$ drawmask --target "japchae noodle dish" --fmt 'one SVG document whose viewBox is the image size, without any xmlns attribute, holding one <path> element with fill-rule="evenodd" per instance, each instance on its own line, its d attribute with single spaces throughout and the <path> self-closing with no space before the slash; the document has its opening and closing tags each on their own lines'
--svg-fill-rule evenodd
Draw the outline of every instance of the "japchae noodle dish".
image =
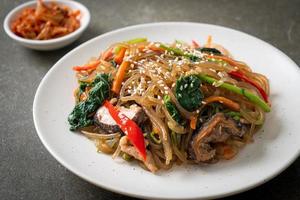
<svg viewBox="0 0 300 200">
<path fill-rule="evenodd" d="M 234 59 L 228 50 L 221 46 L 212 42 L 210 35 L 206 42 L 202 45 L 195 41 L 188 43 L 181 41 L 176 41 L 172 43 L 151 42 L 144 38 L 138 38 L 113 44 L 98 57 L 92 58 L 84 65 L 72 67 L 78 80 L 78 87 L 74 92 L 76 104 L 68 119 L 71 131 L 78 131 L 95 142 L 98 151 L 109 154 L 114 158 L 119 156 L 128 161 L 137 161 L 143 168 L 153 172 L 163 169 L 169 169 L 175 164 L 191 164 L 214 163 L 220 160 L 228 160 L 233 158 L 243 146 L 252 141 L 253 135 L 264 123 L 266 112 L 270 112 L 270 102 L 268 98 L 270 90 L 268 80 L 264 75 L 252 71 L 246 63 Z"/>
</svg>

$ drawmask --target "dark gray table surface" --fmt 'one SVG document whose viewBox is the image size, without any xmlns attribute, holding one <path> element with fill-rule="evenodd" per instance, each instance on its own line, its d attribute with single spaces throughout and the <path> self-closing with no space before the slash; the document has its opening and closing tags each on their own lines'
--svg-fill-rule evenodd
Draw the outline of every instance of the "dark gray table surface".
<svg viewBox="0 0 300 200">
<path fill-rule="evenodd" d="M 44 75 L 56 61 L 69 51 L 80 44 L 100 34 L 125 26 L 143 23 L 163 21 L 186 21 L 208 23 L 225 26 L 246 32 L 270 43 L 281 50 L 294 60 L 299 66 L 300 62 L 300 0 L 286 1 L 259 0 L 249 1 L 183 1 L 161 0 L 149 1 L 129 0 L 131 1 L 87 0 L 82 2 L 91 10 L 91 23 L 87 30 L 78 41 L 67 47 L 56 51 L 48 52 L 40 52 L 27 49 L 18 45 L 7 36 L 2 27 L 0 37 L 0 45 L 1 49 L 0 58 L 0 134 L 1 141 L 0 148 L 0 199 L 67 199 L 71 200 L 82 199 L 132 199 L 100 188 L 81 179 L 70 172 L 57 162 L 44 147 L 38 137 L 35 130 L 32 117 L 32 105 L 35 92 Z M 300 199 L 300 162 L 299 157 L 290 167 L 274 179 L 263 185 L 249 191 L 225 199 L 251 199 L 255 198 L 274 199 Z M 3 22 L 5 15 L 13 8 L 24 1 L 2 0 L 0 8 L 1 21 Z"/>
</svg>

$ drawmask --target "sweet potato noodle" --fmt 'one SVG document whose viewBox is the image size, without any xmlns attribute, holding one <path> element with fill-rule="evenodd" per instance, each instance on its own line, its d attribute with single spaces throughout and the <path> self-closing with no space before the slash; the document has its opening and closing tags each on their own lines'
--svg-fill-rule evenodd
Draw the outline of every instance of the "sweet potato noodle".
<svg viewBox="0 0 300 200">
<path fill-rule="evenodd" d="M 80 131 L 87 137 L 95 141 L 98 151 L 113 155 L 113 159 L 119 156 L 128 161 L 136 160 L 144 168 L 152 172 L 162 169 L 169 169 L 175 164 L 185 164 L 214 163 L 222 159 L 231 160 L 245 144 L 252 142 L 254 133 L 263 125 L 265 118 L 265 113 L 270 111 L 271 102 L 268 98 L 270 91 L 268 80 L 264 75 L 252 71 L 246 63 L 233 59 L 231 54 L 223 46 L 212 43 L 210 36 L 205 44 L 201 45 L 194 40 L 191 44 L 179 41 L 169 44 L 165 44 L 161 42 L 151 42 L 144 38 L 138 38 L 131 40 L 112 44 L 98 58 L 93 58 L 82 66 L 74 66 L 79 85 L 74 93 L 76 104 L 68 119 L 71 126 L 71 131 Z"/>
<path fill-rule="evenodd" d="M 79 19 L 80 15 L 80 10 L 71 10 L 69 7 L 53 2 L 46 4 L 40 0 L 38 0 L 36 8 L 28 8 L 24 9 L 11 25 L 11 29 L 15 34 L 19 36 L 27 39 L 40 40 L 46 40 L 61 37 L 73 32 L 80 27 L 80 23 Z"/>
</svg>

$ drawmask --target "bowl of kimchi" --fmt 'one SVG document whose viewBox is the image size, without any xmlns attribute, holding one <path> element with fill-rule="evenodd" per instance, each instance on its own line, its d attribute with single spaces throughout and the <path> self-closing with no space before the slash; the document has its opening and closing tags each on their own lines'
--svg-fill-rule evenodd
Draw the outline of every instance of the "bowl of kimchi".
<svg viewBox="0 0 300 200">
<path fill-rule="evenodd" d="M 54 1 L 48 0 L 39 0 L 35 1 L 31 1 L 18 6 L 8 13 L 4 21 L 4 29 L 8 36 L 25 47 L 37 50 L 51 50 L 58 49 L 70 44 L 80 37 L 83 32 L 85 31 L 89 24 L 90 20 L 90 12 L 85 6 L 77 2 L 69 0 L 58 0 Z"/>
</svg>

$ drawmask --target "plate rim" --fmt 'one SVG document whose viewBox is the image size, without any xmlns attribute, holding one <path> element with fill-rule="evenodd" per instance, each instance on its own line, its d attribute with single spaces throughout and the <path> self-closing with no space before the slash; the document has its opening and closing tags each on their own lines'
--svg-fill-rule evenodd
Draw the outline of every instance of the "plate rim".
<svg viewBox="0 0 300 200">
<path fill-rule="evenodd" d="M 70 171 L 82 179 L 92 184 L 107 190 L 117 193 L 133 197 L 143 198 L 144 199 L 148 198 L 155 199 L 170 199 L 167 197 L 158 195 L 154 196 L 142 195 L 130 192 L 128 192 L 93 181 L 86 178 L 84 174 L 79 171 L 75 169 L 62 158 L 54 152 L 47 142 L 43 136 L 41 129 L 38 122 L 37 115 L 37 103 L 43 87 L 45 83 L 49 78 L 50 75 L 64 59 L 77 50 L 94 42 L 94 41 L 113 34 L 124 31 L 139 28 L 149 27 L 159 25 L 179 25 L 209 26 L 217 28 L 221 28 L 227 30 L 236 32 L 247 36 L 257 40 L 267 46 L 271 48 L 285 58 L 289 62 L 298 69 L 299 76 L 300 74 L 300 69 L 296 62 L 295 62 L 288 56 L 283 52 L 271 44 L 260 39 L 255 36 L 249 34 L 239 30 L 223 26 L 205 23 L 190 22 L 180 21 L 175 21 L 173 22 L 166 22 L 144 23 L 128 26 L 113 30 L 99 35 L 84 42 L 67 53 L 56 62 L 47 72 L 43 77 L 39 84 L 34 96 L 32 114 L 33 112 L 33 119 L 36 132 L 40 139 L 42 143 L 50 154 L 63 166 Z M 294 156 L 290 160 L 282 165 L 281 169 L 262 180 L 256 182 L 250 185 L 244 186 L 240 188 L 214 195 L 200 196 L 202 197 L 197 196 L 186 198 L 185 199 L 194 199 L 219 198 L 229 196 L 250 190 L 267 182 L 277 176 L 290 166 L 300 155 L 300 148 L 298 148 L 298 152 L 295 152 Z M 183 199 L 183 198 L 178 197 L 177 199 Z"/>
</svg>

